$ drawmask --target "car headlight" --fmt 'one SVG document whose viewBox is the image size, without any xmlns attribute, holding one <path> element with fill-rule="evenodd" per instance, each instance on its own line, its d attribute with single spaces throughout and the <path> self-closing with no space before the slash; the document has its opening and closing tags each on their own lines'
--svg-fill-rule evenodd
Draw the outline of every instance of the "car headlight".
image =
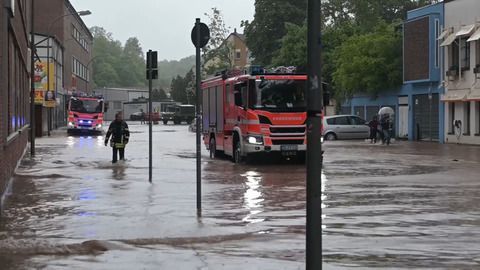
<svg viewBox="0 0 480 270">
<path fill-rule="evenodd" d="M 251 135 L 247 137 L 247 139 L 248 143 L 252 144 L 256 144 L 259 145 L 263 144 L 263 138 L 260 136 L 251 136 Z"/>
<path fill-rule="evenodd" d="M 96 127 L 98 128 L 102 128 L 102 124 L 97 124 Z"/>
<path fill-rule="evenodd" d="M 70 127 L 74 127 L 74 123 L 72 122 L 68 122 L 68 126 Z"/>
</svg>

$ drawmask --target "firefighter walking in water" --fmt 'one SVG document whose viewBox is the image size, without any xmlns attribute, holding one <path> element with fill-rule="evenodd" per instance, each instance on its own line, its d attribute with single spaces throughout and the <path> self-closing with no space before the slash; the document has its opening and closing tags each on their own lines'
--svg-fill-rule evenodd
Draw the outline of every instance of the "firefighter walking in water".
<svg viewBox="0 0 480 270">
<path fill-rule="evenodd" d="M 111 135 L 110 145 L 113 151 L 112 163 L 116 163 L 118 159 L 117 158 L 117 154 L 120 153 L 120 160 L 124 160 L 125 147 L 129 140 L 130 135 L 129 130 L 127 123 L 123 119 L 122 112 L 117 112 L 115 116 L 115 120 L 111 122 L 105 140 L 105 146 L 108 146 L 108 141 Z"/>
</svg>

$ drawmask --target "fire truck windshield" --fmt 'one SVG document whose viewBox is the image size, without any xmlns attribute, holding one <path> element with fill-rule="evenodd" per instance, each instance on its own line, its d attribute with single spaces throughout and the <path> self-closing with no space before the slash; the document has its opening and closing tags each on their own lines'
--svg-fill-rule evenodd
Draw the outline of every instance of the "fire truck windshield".
<svg viewBox="0 0 480 270">
<path fill-rule="evenodd" d="M 70 110 L 74 112 L 83 113 L 101 113 L 103 109 L 103 102 L 98 100 L 88 100 L 72 99 L 71 102 Z"/>
<path fill-rule="evenodd" d="M 305 92 L 306 86 L 306 81 L 294 80 L 266 80 L 250 80 L 249 87 L 248 104 L 251 109 L 258 109 L 275 112 L 302 112 L 306 110 Z"/>
</svg>

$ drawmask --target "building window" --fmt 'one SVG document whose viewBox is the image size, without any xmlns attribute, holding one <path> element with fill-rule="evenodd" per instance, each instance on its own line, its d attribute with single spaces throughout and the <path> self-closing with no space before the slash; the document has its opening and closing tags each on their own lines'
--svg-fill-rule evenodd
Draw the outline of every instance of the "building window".
<svg viewBox="0 0 480 270">
<path fill-rule="evenodd" d="M 439 50 L 440 52 L 440 46 L 439 48 L 440 41 L 438 38 L 440 34 L 440 23 L 438 19 L 435 19 L 435 67 L 438 68 L 439 68 L 440 59 L 440 55 Z"/>
<path fill-rule="evenodd" d="M 480 102 L 476 102 L 476 114 L 475 112 L 476 122 L 475 120 L 476 124 L 475 133 L 476 135 L 480 135 Z"/>
<path fill-rule="evenodd" d="M 88 71 L 87 67 L 84 65 L 74 57 L 72 59 L 72 73 L 78 77 L 86 81 L 88 81 L 89 80 Z"/>
<path fill-rule="evenodd" d="M 480 67 L 480 40 L 478 40 L 475 42 L 476 52 L 476 67 Z"/>
<path fill-rule="evenodd" d="M 461 66 L 462 70 L 466 70 L 470 69 L 470 44 L 471 43 L 467 42 L 467 38 L 461 38 L 460 41 L 460 50 L 461 62 Z"/>
<path fill-rule="evenodd" d="M 463 135 L 470 135 L 470 130 L 471 124 L 470 126 L 471 114 L 471 104 L 468 100 L 468 102 L 464 102 L 464 108 L 463 131 Z"/>
<path fill-rule="evenodd" d="M 451 45 L 449 49 L 450 49 L 449 56 L 449 70 L 457 70 L 458 72 L 459 62 L 459 46 L 458 42 L 454 41 Z"/>
<path fill-rule="evenodd" d="M 237 60 L 241 58 L 241 50 L 239 49 L 237 49 L 235 53 L 235 59 L 237 59 Z"/>
<path fill-rule="evenodd" d="M 449 134 L 454 134 L 455 129 L 454 125 L 455 117 L 455 104 L 454 102 L 450 102 L 449 104 L 448 102 L 449 118 L 448 117 L 449 124 L 449 131 L 448 129 Z"/>
<path fill-rule="evenodd" d="M 88 45 L 86 41 L 83 37 L 83 33 L 82 35 L 79 30 L 72 24 L 72 35 L 77 42 L 87 51 L 88 51 Z"/>
</svg>

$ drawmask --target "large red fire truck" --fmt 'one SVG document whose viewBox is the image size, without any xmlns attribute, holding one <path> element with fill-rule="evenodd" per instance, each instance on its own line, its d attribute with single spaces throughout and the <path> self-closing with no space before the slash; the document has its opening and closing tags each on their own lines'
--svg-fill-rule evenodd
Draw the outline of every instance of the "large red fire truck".
<svg viewBox="0 0 480 270">
<path fill-rule="evenodd" d="M 205 145 L 210 152 L 210 157 L 214 158 L 217 154 L 222 153 L 231 157 L 234 162 L 239 163 L 245 158 L 256 154 L 267 153 L 280 154 L 284 156 L 305 156 L 306 146 L 306 109 L 305 92 L 307 84 L 307 76 L 293 73 L 285 74 L 267 73 L 261 68 L 250 68 L 249 71 L 235 71 L 225 72 L 202 82 L 203 106 L 203 123 L 202 127 Z"/>
<path fill-rule="evenodd" d="M 69 101 L 68 106 L 68 124 L 67 122 L 68 129 L 68 133 L 79 132 L 86 132 L 101 133 L 103 130 L 103 123 L 105 108 L 104 99 L 100 96 L 72 96 Z"/>
</svg>

